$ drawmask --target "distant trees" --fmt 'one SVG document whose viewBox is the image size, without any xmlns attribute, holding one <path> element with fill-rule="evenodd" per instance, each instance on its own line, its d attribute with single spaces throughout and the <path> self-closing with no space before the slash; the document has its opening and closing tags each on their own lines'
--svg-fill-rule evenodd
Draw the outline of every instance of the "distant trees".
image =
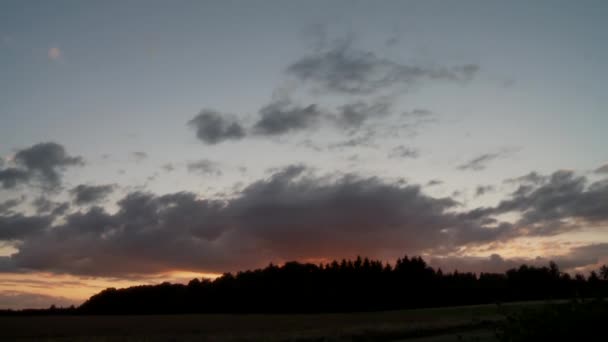
<svg viewBox="0 0 608 342">
<path fill-rule="evenodd" d="M 186 285 L 165 283 L 152 286 L 137 286 L 119 290 L 111 288 L 94 295 L 77 309 L 80 313 L 108 314 L 185 313 L 286 313 L 297 312 L 306 313 L 364 311 L 474 304 L 512 301 L 605 296 L 608 291 L 608 266 L 603 266 L 598 273 L 592 272 L 587 278 L 580 274 L 573 277 L 560 271 L 556 263 L 550 263 L 548 267 L 538 267 L 525 265 L 509 270 L 505 273 L 465 273 L 456 271 L 448 273 L 430 268 L 422 258 L 406 256 L 397 260 L 394 265 L 385 264 L 378 260 L 358 257 L 354 260 L 341 260 L 319 265 L 294 262 L 288 262 L 281 266 L 271 264 L 265 268 L 225 274 L 213 281 L 206 279 L 194 279 Z"/>
</svg>

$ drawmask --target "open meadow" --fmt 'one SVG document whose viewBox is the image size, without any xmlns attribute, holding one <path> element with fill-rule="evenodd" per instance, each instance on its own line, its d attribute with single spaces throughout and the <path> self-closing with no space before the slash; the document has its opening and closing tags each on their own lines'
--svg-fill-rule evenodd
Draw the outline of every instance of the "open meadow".
<svg viewBox="0 0 608 342">
<path fill-rule="evenodd" d="M 277 341 L 450 341 L 470 340 L 475 341 L 496 341 L 494 330 L 496 323 L 504 319 L 506 315 L 520 311 L 525 308 L 541 307 L 545 303 L 539 302 L 486 305 L 379 312 L 303 315 L 226 315 L 222 314 L 196 315 L 85 316 L 60 316 L 0 317 L 0 340 L 5 341 Z"/>
</svg>

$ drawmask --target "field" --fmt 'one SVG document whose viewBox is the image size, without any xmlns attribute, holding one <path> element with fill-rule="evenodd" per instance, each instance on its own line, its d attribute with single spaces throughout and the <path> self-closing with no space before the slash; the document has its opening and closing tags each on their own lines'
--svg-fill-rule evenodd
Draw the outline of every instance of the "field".
<svg viewBox="0 0 608 342">
<path fill-rule="evenodd" d="M 23 317 L 0 317 L 0 340 L 5 341 L 194 341 L 398 341 L 436 342 L 441 341 L 494 341 L 494 324 L 504 318 L 504 314 L 516 312 L 525 308 L 540 306 L 544 303 L 533 302 L 496 305 L 488 305 L 365 313 L 301 315 L 193 315 L 109 316 L 45 316 Z"/>
</svg>

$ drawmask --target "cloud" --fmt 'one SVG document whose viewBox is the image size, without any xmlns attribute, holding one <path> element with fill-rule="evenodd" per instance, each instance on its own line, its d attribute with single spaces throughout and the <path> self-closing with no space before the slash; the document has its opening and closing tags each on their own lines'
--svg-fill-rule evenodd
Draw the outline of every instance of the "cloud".
<svg viewBox="0 0 608 342">
<path fill-rule="evenodd" d="M 131 154 L 130 154 L 134 161 L 138 163 L 148 158 L 148 154 L 146 152 L 140 151 L 134 151 L 136 152 L 131 152 Z"/>
<path fill-rule="evenodd" d="M 340 150 L 346 148 L 351 148 L 364 146 L 369 147 L 375 147 L 372 141 L 373 139 L 373 134 L 367 133 L 363 135 L 359 135 L 349 139 L 328 144 L 327 148 L 331 150 L 338 149 Z"/>
<path fill-rule="evenodd" d="M 386 98 L 383 98 L 371 103 L 360 101 L 343 105 L 338 108 L 338 114 L 334 116 L 336 123 L 340 126 L 347 129 L 352 128 L 360 128 L 365 122 L 371 118 L 378 118 L 385 117 L 389 114 L 391 107 L 390 101 Z"/>
<path fill-rule="evenodd" d="M 433 186 L 443 184 L 443 181 L 442 181 L 438 179 L 432 179 L 434 180 L 430 180 L 427 184 L 427 186 Z"/>
<path fill-rule="evenodd" d="M 318 125 L 320 119 L 323 115 L 317 105 L 313 104 L 304 107 L 296 105 L 287 100 L 276 101 L 269 104 L 260 109 L 259 113 L 260 117 L 258 121 L 254 124 L 253 129 L 256 134 L 263 135 L 281 135 L 290 132 L 309 129 Z"/>
<path fill-rule="evenodd" d="M 608 244 L 604 243 L 585 245 L 572 248 L 565 254 L 549 256 L 536 256 L 505 258 L 498 254 L 493 254 L 488 257 L 464 256 L 453 256 L 437 258 L 432 258 L 428 261 L 432 266 L 441 268 L 445 271 L 451 272 L 455 270 L 479 273 L 502 273 L 510 269 L 517 268 L 524 264 L 526 265 L 539 267 L 546 266 L 552 261 L 561 267 L 563 271 L 570 272 L 575 272 L 582 268 L 587 269 L 593 269 L 598 267 L 601 260 L 608 258 Z"/>
<path fill-rule="evenodd" d="M 491 185 L 479 185 L 481 186 L 477 186 L 475 192 L 475 196 L 481 196 L 487 193 L 491 192 L 495 190 L 495 187 Z"/>
<path fill-rule="evenodd" d="M 171 172 L 175 170 L 175 166 L 171 163 L 166 163 L 161 166 L 162 169 L 167 172 Z"/>
<path fill-rule="evenodd" d="M 19 151 L 15 154 L 14 161 L 17 167 L 11 167 L 0 170 L 0 182 L 4 188 L 8 189 L 13 188 L 20 184 L 27 183 L 33 179 L 38 180 L 42 186 L 48 189 L 53 189 L 59 187 L 61 183 L 62 172 L 69 167 L 74 166 L 80 166 L 84 165 L 84 160 L 80 157 L 76 157 L 68 155 L 63 146 L 52 142 L 40 143 Z"/>
<path fill-rule="evenodd" d="M 27 183 L 30 178 L 30 174 L 25 170 L 14 168 L 7 168 L 0 171 L 0 183 L 4 189 L 12 189 L 16 187 L 20 184 Z"/>
<path fill-rule="evenodd" d="M 114 191 L 115 185 L 111 184 L 103 185 L 89 185 L 81 184 L 68 191 L 72 195 L 74 204 L 79 205 L 86 205 L 99 202 Z"/>
<path fill-rule="evenodd" d="M 292 64 L 286 69 L 287 73 L 294 76 L 303 81 L 314 83 L 329 91 L 354 95 L 362 95 L 374 93 L 399 84 L 409 86 L 415 85 L 425 81 L 446 81 L 465 82 L 471 80 L 479 70 L 479 66 L 471 64 L 450 67 L 436 66 L 404 65 L 378 56 L 372 52 L 354 49 L 351 40 L 342 40 L 326 48 L 321 49 L 312 54 L 303 57 Z"/>
<path fill-rule="evenodd" d="M 475 213 L 480 217 L 486 217 L 513 212 L 520 213 L 521 218 L 515 223 L 515 228 L 522 234 L 534 236 L 550 236 L 564 232 L 597 226 L 608 222 L 608 181 L 598 181 L 590 184 L 585 176 L 577 176 L 573 171 L 559 170 L 548 176 L 536 176 L 532 179 L 547 179 L 532 185 L 523 185 L 510 194 L 510 198 L 501 201 L 496 207 L 477 209 L 468 214 Z"/>
<path fill-rule="evenodd" d="M 428 117 L 433 115 L 433 112 L 426 109 L 416 108 L 410 111 L 403 112 L 402 115 L 407 117 L 422 118 Z"/>
<path fill-rule="evenodd" d="M 10 213 L 7 215 L 0 215 L 0 241 L 11 241 L 20 240 L 28 236 L 47 228 L 51 223 L 53 219 L 49 216 L 25 216 L 20 213 Z"/>
<path fill-rule="evenodd" d="M 388 156 L 390 158 L 410 158 L 415 159 L 419 157 L 419 152 L 415 149 L 411 148 L 401 145 L 400 145 L 391 149 Z"/>
<path fill-rule="evenodd" d="M 26 198 L 25 196 L 20 197 L 22 198 L 9 199 L 2 202 L 0 202 L 0 214 L 9 213 L 11 212 L 11 210 L 21 204 Z"/>
<path fill-rule="evenodd" d="M 32 204 L 38 214 L 50 214 L 53 216 L 59 216 L 64 214 L 69 208 L 69 203 L 65 202 L 61 203 L 62 202 L 55 202 L 50 200 L 44 196 L 40 196 L 33 201 Z"/>
<path fill-rule="evenodd" d="M 375 255 L 399 255 L 406 251 L 413 253 L 450 244 L 492 240 L 502 229 L 488 229 L 450 212 L 458 204 L 449 198 L 433 198 L 422 193 L 419 186 L 387 182 L 374 177 L 368 178 L 351 175 L 316 176 L 313 171 L 300 164 L 277 170 L 268 177 L 249 184 L 231 198 L 222 200 L 200 199 L 194 193 L 183 192 L 160 196 L 134 191 L 117 202 L 118 211 L 110 213 L 99 207 L 92 207 L 86 211 L 69 214 L 59 223 L 44 222 L 43 227 L 29 232 L 18 246 L 18 251 L 9 258 L 18 269 L 41 270 L 78 274 L 107 275 L 156 273 L 179 269 L 186 270 L 222 271 L 261 266 L 269 262 L 323 257 L 335 258 L 358 254 Z M 17 229 L 3 236 L 13 238 Z M 7 231 L 4 223 L 0 223 L 0 231 Z"/>
<path fill-rule="evenodd" d="M 448 255 L 464 246 L 476 246 L 526 236 L 551 236 L 565 229 L 551 224 L 567 219 L 578 222 L 578 226 L 566 229 L 595 227 L 608 222 L 608 182 L 588 183 L 586 179 L 565 171 L 558 171 L 549 176 L 546 183 L 537 185 L 527 193 L 515 192 L 495 206 L 463 210 L 459 203 L 450 197 L 432 197 L 424 193 L 419 185 L 351 174 L 319 174 L 303 165 L 292 165 L 272 171 L 268 176 L 241 187 L 229 197 L 201 198 L 190 191 L 159 195 L 138 191 L 131 192 L 116 202 L 116 212 L 110 212 L 98 206 L 87 207 L 56 220 L 50 215 L 27 216 L 20 213 L 0 214 L 0 241 L 18 241 L 17 252 L 0 260 L 0 270 L 33 270 L 88 275 L 119 276 L 166 272 L 180 270 L 219 272 L 262 266 L 271 261 L 329 259 L 360 255 L 387 258 L 408 254 L 433 253 L 437 255 Z M 601 245 L 587 249 L 571 249 L 571 259 L 560 259 L 569 267 L 578 267 L 586 256 L 589 262 L 604 251 Z M 522 218 L 514 222 L 499 221 L 495 216 L 509 212 L 519 213 Z M 200 163 L 204 171 L 208 163 Z"/>
<path fill-rule="evenodd" d="M 546 182 L 549 178 L 541 175 L 536 172 L 531 172 L 527 174 L 526 175 L 514 178 L 512 178 L 505 180 L 505 183 L 518 183 L 526 185 L 539 185 Z"/>
<path fill-rule="evenodd" d="M 203 175 L 220 176 L 222 172 L 217 163 L 206 159 L 187 163 L 187 168 L 189 172 L 199 173 Z"/>
<path fill-rule="evenodd" d="M 18 291 L 0 291 L 0 309 L 25 309 L 48 308 L 52 305 L 59 307 L 68 307 L 71 305 L 77 305 L 81 302 L 63 297 L 54 296 Z"/>
<path fill-rule="evenodd" d="M 47 53 L 49 59 L 52 60 L 57 60 L 61 58 L 63 54 L 59 47 L 50 47 Z"/>
<path fill-rule="evenodd" d="M 600 174 L 604 174 L 608 173 L 608 164 L 604 164 L 606 165 L 601 166 L 594 171 L 596 173 Z"/>
<path fill-rule="evenodd" d="M 213 145 L 228 140 L 239 140 L 246 136 L 246 130 L 236 119 L 233 115 L 219 112 L 209 109 L 203 109 L 200 113 L 188 122 L 188 125 L 196 130 L 196 135 L 198 139 L 207 144 Z"/>
<path fill-rule="evenodd" d="M 468 170 L 479 171 L 484 170 L 487 166 L 487 164 L 499 158 L 505 157 L 511 154 L 512 152 L 506 149 L 493 153 L 486 153 L 478 156 L 456 167 L 460 170 Z"/>
</svg>

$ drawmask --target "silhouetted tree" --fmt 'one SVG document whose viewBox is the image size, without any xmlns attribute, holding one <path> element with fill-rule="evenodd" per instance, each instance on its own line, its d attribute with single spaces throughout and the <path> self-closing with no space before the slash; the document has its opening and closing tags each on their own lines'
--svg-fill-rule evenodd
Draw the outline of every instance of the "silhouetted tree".
<svg viewBox="0 0 608 342">
<path fill-rule="evenodd" d="M 203 279 L 194 279 L 186 285 L 165 283 L 152 286 L 137 286 L 119 290 L 111 288 L 94 295 L 77 309 L 78 313 L 106 314 L 187 313 L 291 313 L 344 312 L 444 306 L 562 298 L 603 296 L 608 292 L 607 267 L 602 267 L 599 272 L 593 272 L 586 278 L 579 274 L 574 277 L 562 272 L 555 262 L 543 267 L 523 265 L 503 273 L 476 273 L 454 271 L 450 273 L 429 267 L 421 257 L 404 257 L 397 260 L 394 265 L 358 256 L 355 260 L 342 260 L 319 265 L 289 261 L 281 266 L 270 264 L 265 268 L 224 274 L 215 280 Z"/>
</svg>

